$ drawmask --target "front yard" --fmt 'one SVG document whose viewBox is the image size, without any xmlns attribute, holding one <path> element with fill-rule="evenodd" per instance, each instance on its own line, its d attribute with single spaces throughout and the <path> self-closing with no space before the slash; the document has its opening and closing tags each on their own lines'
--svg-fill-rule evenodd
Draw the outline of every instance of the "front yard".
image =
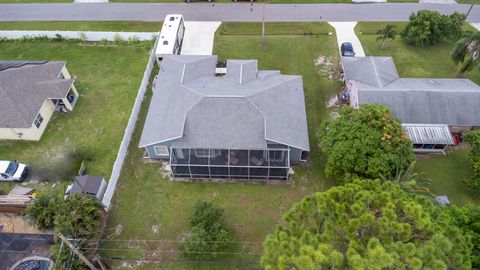
<svg viewBox="0 0 480 270">
<path fill-rule="evenodd" d="M 81 160 L 85 159 L 87 172 L 96 175 L 101 175 L 108 179 L 119 147 L 148 58 L 149 47 L 82 45 L 72 41 L 39 41 L 17 42 L 9 41 L 1 43 L 0 59 L 5 60 L 23 59 L 30 60 L 63 60 L 67 62 L 67 68 L 71 74 L 77 76 L 75 84 L 80 96 L 73 112 L 65 115 L 59 113 L 55 113 L 40 141 L 36 142 L 4 141 L 0 143 L 0 160 L 18 160 L 32 166 L 32 174 L 38 179 L 53 181 L 68 180 L 77 169 Z M 9 190 L 11 184 L 1 183 L 0 190 L 5 191 Z"/>
<path fill-rule="evenodd" d="M 434 78 L 454 78 L 458 76 L 458 67 L 454 64 L 450 58 L 450 54 L 453 44 L 449 42 L 444 42 L 434 46 L 417 47 L 409 45 L 402 41 L 399 35 L 394 41 L 387 40 L 387 49 L 380 51 L 380 41 L 376 41 L 376 30 L 381 27 L 386 23 L 359 23 L 355 29 L 365 51 L 366 55 L 385 56 L 392 56 L 401 77 Z M 452 203 L 464 204 L 468 202 L 473 203 L 480 203 L 480 197 L 465 186 L 461 181 L 471 174 L 471 170 L 468 164 L 467 150 L 459 150 L 443 156 L 436 156 L 429 158 L 420 158 L 417 162 L 417 171 L 424 174 L 424 176 L 432 180 L 432 184 L 431 188 L 432 192 L 438 195 L 448 195 Z M 468 73 L 466 76 L 476 83 L 480 85 L 480 71 L 476 70 Z M 397 23 L 397 34 L 404 28 L 405 23 Z M 474 28 L 465 25 L 464 29 L 472 31 Z"/>
<path fill-rule="evenodd" d="M 163 177 L 159 164 L 144 164 L 142 160 L 143 150 L 137 148 L 150 98 L 144 101 L 141 114 L 122 174 L 107 225 L 107 235 L 111 235 L 115 228 L 122 228 L 120 236 L 114 237 L 115 241 L 105 244 L 105 256 L 122 256 L 133 259 L 130 263 L 136 265 L 135 258 L 155 259 L 170 258 L 171 254 L 145 252 L 141 249 L 167 249 L 165 242 L 145 241 L 134 241 L 145 239 L 179 241 L 188 229 L 188 218 L 192 212 L 194 204 L 200 200 L 213 201 L 225 209 L 226 222 L 233 228 L 235 240 L 243 243 L 237 243 L 235 251 L 224 259 L 227 263 L 216 266 L 210 263 L 204 266 L 209 269 L 229 269 L 235 265 L 232 261 L 236 261 L 238 267 L 250 262 L 257 263 L 264 237 L 275 229 L 285 211 L 307 194 L 328 189 L 333 183 L 326 180 L 323 174 L 323 166 L 315 137 L 321 119 L 327 116 L 326 103 L 330 96 L 334 94 L 339 85 L 338 81 L 327 77 L 337 71 L 338 64 L 335 36 L 328 36 L 326 32 L 333 31 L 330 27 L 323 25 L 298 25 L 301 29 L 292 30 L 292 24 L 279 25 L 276 34 L 282 30 L 286 33 L 293 31 L 299 33 L 316 28 L 316 35 L 268 35 L 265 47 L 259 46 L 260 36 L 242 33 L 242 24 L 229 24 L 229 31 L 234 31 L 235 35 L 223 34 L 223 27 L 216 36 L 214 54 L 218 54 L 220 59 L 258 59 L 259 69 L 279 69 L 285 74 L 301 74 L 303 78 L 310 134 L 311 164 L 307 167 L 296 168 L 293 185 L 194 183 L 171 182 Z M 175 262 L 161 265 L 167 268 L 183 267 L 189 262 Z M 175 244 L 169 243 L 168 250 L 176 251 Z M 146 265 L 135 269 L 151 269 L 152 265 Z M 109 249 L 135 249 L 141 251 L 109 250 Z M 174 254 L 174 259 L 180 259 Z"/>
</svg>

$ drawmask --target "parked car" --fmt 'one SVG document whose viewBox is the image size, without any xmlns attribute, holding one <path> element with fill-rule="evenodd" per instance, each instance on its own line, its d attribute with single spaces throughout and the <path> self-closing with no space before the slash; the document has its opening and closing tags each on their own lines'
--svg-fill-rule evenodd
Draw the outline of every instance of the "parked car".
<svg viewBox="0 0 480 270">
<path fill-rule="evenodd" d="M 25 164 L 18 163 L 17 161 L 0 161 L 0 182 L 5 181 L 11 181 L 20 182 L 24 180 L 27 176 L 28 172 L 27 167 Z"/>
<path fill-rule="evenodd" d="M 341 55 L 344 56 L 349 57 L 353 57 L 355 56 L 355 52 L 354 52 L 352 44 L 349 42 L 345 42 L 341 44 Z"/>
</svg>

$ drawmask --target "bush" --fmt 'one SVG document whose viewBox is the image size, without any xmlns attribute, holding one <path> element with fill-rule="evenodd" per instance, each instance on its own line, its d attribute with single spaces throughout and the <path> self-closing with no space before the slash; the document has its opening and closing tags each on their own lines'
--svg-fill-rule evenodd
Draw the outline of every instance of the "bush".
<svg viewBox="0 0 480 270">
<path fill-rule="evenodd" d="M 95 236 L 98 221 L 100 217 L 98 210 L 99 205 L 89 197 L 80 194 L 76 194 L 65 199 L 60 196 L 46 195 L 41 195 L 36 198 L 34 204 L 28 206 L 26 213 L 40 229 L 54 229 L 67 237 L 84 239 L 75 243 L 78 248 L 82 248 L 86 246 L 89 238 Z M 71 258 L 69 249 L 64 249 L 59 253 L 59 249 L 58 244 L 52 247 L 53 254 L 58 254 L 56 261 L 58 266 L 63 266 L 63 269 L 85 269 L 83 264 L 76 255 Z"/>
<path fill-rule="evenodd" d="M 364 105 L 359 109 L 354 109 L 350 107 L 345 107 L 341 110 L 338 118 L 325 121 L 318 134 L 320 143 L 320 147 L 326 156 L 326 177 L 341 179 L 342 181 L 350 180 L 356 176 L 368 178 L 393 177 L 397 171 L 405 171 L 415 158 L 413 154 L 411 141 L 403 129 L 399 121 L 392 117 L 387 106 L 373 105 Z"/>
<path fill-rule="evenodd" d="M 404 30 L 401 34 L 402 39 L 408 43 L 414 45 L 434 45 L 445 39 L 452 40 L 456 40 L 462 36 L 462 26 L 465 21 L 465 15 L 456 12 L 448 16 L 446 15 L 442 15 L 436 11 L 426 10 L 419 10 L 416 15 L 412 13 L 409 19 L 409 22 Z"/>
<path fill-rule="evenodd" d="M 55 220 L 57 213 L 58 209 L 60 206 L 60 199 L 57 197 L 48 194 L 46 195 L 41 195 L 37 196 L 34 203 L 27 206 L 26 211 L 26 215 L 33 220 L 34 224 L 40 229 L 53 229 L 55 225 Z"/>
<path fill-rule="evenodd" d="M 185 240 L 185 242 L 181 244 L 179 248 L 184 257 L 202 259 L 210 259 L 218 257 L 231 248 L 232 235 L 230 231 L 222 219 L 224 210 L 216 206 L 210 202 L 198 202 L 195 207 L 194 212 L 190 219 L 190 224 L 192 228 L 190 235 Z"/>
<path fill-rule="evenodd" d="M 469 157 L 470 165 L 473 171 L 473 176 L 469 178 L 464 180 L 465 184 L 473 189 L 480 190 L 480 130 L 475 131 L 471 131 L 466 134 L 465 139 L 471 145 L 471 149 L 469 151 Z"/>
</svg>

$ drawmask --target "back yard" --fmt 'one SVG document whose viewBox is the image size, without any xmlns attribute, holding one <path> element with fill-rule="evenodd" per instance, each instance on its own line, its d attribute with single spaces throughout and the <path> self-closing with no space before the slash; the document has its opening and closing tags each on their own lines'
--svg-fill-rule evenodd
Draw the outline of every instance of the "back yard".
<svg viewBox="0 0 480 270">
<path fill-rule="evenodd" d="M 335 37 L 326 35 L 331 29 L 325 24 L 274 25 L 276 35 L 268 35 L 265 46 L 260 46 L 260 36 L 248 30 L 240 24 L 229 24 L 227 28 L 232 34 L 227 34 L 224 26 L 218 31 L 215 43 L 214 54 L 218 54 L 220 59 L 258 59 L 259 69 L 278 69 L 287 74 L 302 74 L 304 84 L 310 133 L 311 165 L 296 169 L 292 185 L 189 183 L 172 182 L 164 178 L 158 164 L 144 164 L 142 160 L 143 151 L 137 148 L 149 101 L 149 97 L 143 102 L 143 108 L 113 203 L 114 207 L 108 219 L 107 234 L 112 236 L 115 229 L 122 228 L 119 236 L 113 237 L 115 241 L 105 241 L 105 255 L 117 257 L 122 255 L 136 266 L 139 258 L 152 259 L 179 259 L 176 253 L 176 243 L 153 240 L 168 239 L 172 241 L 182 240 L 182 233 L 188 230 L 188 217 L 192 213 L 194 204 L 199 200 L 213 201 L 225 209 L 226 222 L 233 228 L 237 245 L 234 254 L 226 254 L 217 267 L 211 264 L 204 266 L 209 269 L 221 269 L 244 266 L 250 269 L 257 263 L 261 249 L 261 243 L 266 235 L 274 230 L 284 212 L 305 195 L 328 189 L 333 183 L 324 178 L 323 167 L 315 137 L 321 119 L 327 116 L 326 103 L 330 96 L 334 94 L 340 84 L 328 76 L 336 73 L 338 60 Z M 166 268 L 183 267 L 188 263 L 193 263 L 199 267 L 203 264 L 198 262 L 178 261 L 174 263 L 163 262 Z M 157 252 L 146 252 L 141 249 L 157 249 Z M 152 265 L 147 265 L 136 269 L 151 269 Z M 311 32 L 316 34 L 304 35 L 303 32 Z M 136 248 L 137 251 L 124 251 Z M 281 35 L 285 33 L 293 35 Z"/>
<path fill-rule="evenodd" d="M 149 46 L 140 47 L 118 46 L 80 45 L 76 42 L 70 41 L 43 41 L 13 42 L 1 42 L 0 59 L 7 60 L 19 59 L 36 60 L 63 60 L 67 62 L 67 68 L 71 74 L 77 76 L 75 84 L 80 96 L 73 113 L 65 114 L 56 113 L 50 122 L 41 140 L 37 142 L 4 141 L 0 143 L 0 159 L 11 160 L 15 159 L 32 166 L 32 173 L 36 179 L 55 181 L 70 179 L 73 173 L 77 170 L 81 160 L 85 159 L 87 172 L 91 174 L 102 175 L 108 180 L 119 147 L 148 58 Z M 12 185 L 5 183 L 1 183 L 0 190 L 7 191 Z"/>
<path fill-rule="evenodd" d="M 453 46 L 452 42 L 444 42 L 434 46 L 417 47 L 409 45 L 402 41 L 398 34 L 394 41 L 387 40 L 387 49 L 380 51 L 380 41 L 376 41 L 376 31 L 387 23 L 359 23 L 355 29 L 365 51 L 366 55 L 385 56 L 392 56 L 401 77 L 434 78 L 453 78 L 458 76 L 458 67 L 454 64 L 450 58 L 450 53 Z M 429 158 L 420 158 L 417 162 L 417 171 L 424 174 L 424 176 L 432 180 L 431 190 L 438 195 L 448 195 L 452 203 L 457 203 L 461 204 L 469 202 L 474 203 L 480 203 L 480 197 L 465 186 L 461 181 L 471 174 L 466 150 L 461 150 L 442 156 L 437 156 Z M 465 75 L 479 85 L 480 83 L 480 72 L 476 70 Z M 394 23 L 397 27 L 397 34 L 404 28 L 405 23 Z M 474 29 L 469 26 L 464 26 L 465 30 L 473 31 Z"/>
</svg>

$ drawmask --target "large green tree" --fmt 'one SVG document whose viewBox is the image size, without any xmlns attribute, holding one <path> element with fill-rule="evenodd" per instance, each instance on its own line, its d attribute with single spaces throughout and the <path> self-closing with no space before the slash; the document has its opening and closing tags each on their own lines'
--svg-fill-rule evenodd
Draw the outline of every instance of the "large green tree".
<svg viewBox="0 0 480 270">
<path fill-rule="evenodd" d="M 480 190 L 480 129 L 475 131 L 471 131 L 466 134 L 465 139 L 471 146 L 469 153 L 470 165 L 472 169 L 474 174 L 469 178 L 464 180 L 464 183 L 473 189 Z"/>
<path fill-rule="evenodd" d="M 398 171 L 406 170 L 415 158 L 412 151 L 412 145 L 408 136 L 404 131 L 399 121 L 392 117 L 388 108 L 383 106 L 373 105 L 364 105 L 359 109 L 354 109 L 350 107 L 344 107 L 340 112 L 339 117 L 324 122 L 319 132 L 320 147 L 326 156 L 326 173 L 328 177 L 343 179 L 353 175 L 371 178 L 378 178 L 382 176 L 388 177 L 395 174 Z"/>
<path fill-rule="evenodd" d="M 442 209 L 434 204 L 427 197 L 406 193 L 396 184 L 390 181 L 381 182 L 377 180 L 356 180 L 343 186 L 334 187 L 325 192 L 319 192 L 305 198 L 291 209 L 284 217 L 284 224 L 279 226 L 274 233 L 268 236 L 264 243 L 264 254 L 260 262 L 265 269 L 379 269 L 471 269 L 470 254 L 471 245 L 468 238 L 464 236 L 459 228 L 452 224 L 451 220 L 442 214 Z"/>
<path fill-rule="evenodd" d="M 457 225 L 465 234 L 471 238 L 472 246 L 471 255 L 472 269 L 480 269 L 480 207 L 475 205 L 468 205 L 460 207 L 454 205 L 446 209 L 447 216 L 451 218 L 455 225 Z"/>
<path fill-rule="evenodd" d="M 452 40 L 456 40 L 462 36 L 462 26 L 465 21 L 465 15 L 457 12 L 450 15 L 441 15 L 439 12 L 430 10 L 419 10 L 416 14 L 412 13 L 409 19 L 409 22 L 401 34 L 402 39 L 413 45 L 433 45 L 438 43 L 445 39 Z"/>
</svg>

